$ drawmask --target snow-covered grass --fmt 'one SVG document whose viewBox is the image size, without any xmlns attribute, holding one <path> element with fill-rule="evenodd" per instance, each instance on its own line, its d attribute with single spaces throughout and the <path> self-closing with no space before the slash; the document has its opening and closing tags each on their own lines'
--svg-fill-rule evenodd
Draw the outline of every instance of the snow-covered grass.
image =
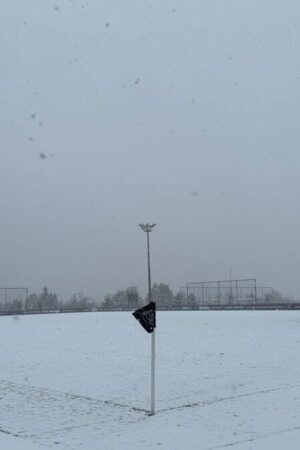
<svg viewBox="0 0 300 450">
<path fill-rule="evenodd" d="M 7 317 L 0 317 L 0 359 L 1 363 L 0 394 L 0 449 L 36 448 L 126 450 L 150 449 L 183 450 L 229 448 L 240 449 L 300 449 L 300 312 L 282 311 L 201 311 L 195 312 L 157 312 L 157 414 L 150 418 L 145 411 L 149 408 L 150 380 L 150 337 L 129 313 L 97 313 Z"/>
</svg>

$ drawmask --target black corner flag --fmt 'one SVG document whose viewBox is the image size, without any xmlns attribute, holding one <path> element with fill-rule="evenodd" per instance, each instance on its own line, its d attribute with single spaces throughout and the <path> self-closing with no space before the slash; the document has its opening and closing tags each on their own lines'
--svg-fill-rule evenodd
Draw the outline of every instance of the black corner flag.
<svg viewBox="0 0 300 450">
<path fill-rule="evenodd" d="M 137 310 L 132 313 L 135 318 L 139 321 L 142 326 L 148 333 L 152 333 L 153 332 L 155 327 L 156 327 L 156 303 L 151 301 L 150 303 L 143 307 Z"/>
</svg>

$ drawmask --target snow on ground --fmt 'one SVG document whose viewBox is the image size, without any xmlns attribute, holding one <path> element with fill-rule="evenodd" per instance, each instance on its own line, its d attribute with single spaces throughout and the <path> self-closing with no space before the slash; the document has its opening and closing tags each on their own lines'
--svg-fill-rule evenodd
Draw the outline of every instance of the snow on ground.
<svg viewBox="0 0 300 450">
<path fill-rule="evenodd" d="M 201 311 L 195 312 L 158 312 L 157 345 L 157 415 L 148 417 L 150 378 L 150 337 L 129 313 L 98 313 L 0 317 L 0 450 L 48 448 L 65 449 L 138 450 L 142 449 L 187 450 L 211 449 L 266 450 L 300 449 L 300 311 Z"/>
</svg>

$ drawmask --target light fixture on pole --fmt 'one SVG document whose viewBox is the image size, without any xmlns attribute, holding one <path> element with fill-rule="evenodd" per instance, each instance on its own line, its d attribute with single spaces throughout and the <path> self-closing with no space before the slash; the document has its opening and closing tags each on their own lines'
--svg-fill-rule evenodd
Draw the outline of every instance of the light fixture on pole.
<svg viewBox="0 0 300 450">
<path fill-rule="evenodd" d="M 155 413 L 155 330 L 156 322 L 152 333 L 151 346 L 151 413 L 149 414 L 154 415 Z M 145 224 L 139 224 L 140 228 L 147 234 L 147 250 L 148 272 L 148 298 L 149 302 L 152 302 L 151 281 L 150 257 L 149 234 L 152 230 L 156 224 L 151 224 L 147 223 Z M 155 309 L 155 303 L 154 306 Z"/>
</svg>

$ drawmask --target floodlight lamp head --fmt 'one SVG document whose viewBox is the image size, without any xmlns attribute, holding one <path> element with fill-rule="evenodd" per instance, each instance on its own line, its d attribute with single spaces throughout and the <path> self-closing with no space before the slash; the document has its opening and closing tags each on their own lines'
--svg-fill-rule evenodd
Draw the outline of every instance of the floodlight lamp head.
<svg viewBox="0 0 300 450">
<path fill-rule="evenodd" d="M 151 224 L 147 223 L 145 224 L 139 224 L 140 228 L 145 232 L 147 232 L 147 233 L 152 231 L 152 229 L 156 224 L 149 225 Z"/>
<path fill-rule="evenodd" d="M 142 224 L 139 224 L 140 228 L 144 231 L 146 232 L 147 230 L 146 229 L 146 225 Z"/>
</svg>

